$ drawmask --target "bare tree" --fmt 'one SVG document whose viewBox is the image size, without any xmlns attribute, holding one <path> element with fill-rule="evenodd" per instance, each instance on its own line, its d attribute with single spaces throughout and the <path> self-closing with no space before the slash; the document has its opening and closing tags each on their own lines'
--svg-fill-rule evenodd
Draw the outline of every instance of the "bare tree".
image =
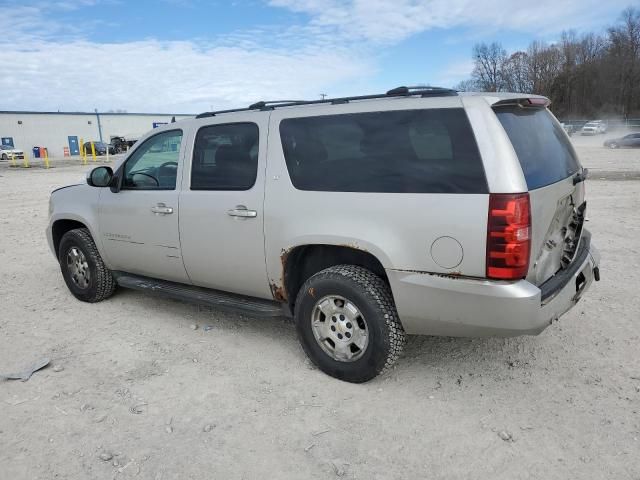
<svg viewBox="0 0 640 480">
<path fill-rule="evenodd" d="M 532 90 L 532 84 L 529 75 L 529 58 L 527 52 L 519 51 L 512 54 L 507 60 L 503 66 L 502 76 L 504 89 L 508 91 L 522 93 L 530 93 Z"/>
<path fill-rule="evenodd" d="M 609 28 L 606 35 L 587 33 L 579 36 L 573 31 L 563 32 L 558 43 L 550 44 L 538 41 L 532 42 L 526 51 L 518 51 L 508 55 L 499 43 L 477 43 L 473 49 L 474 68 L 470 79 L 457 85 L 458 90 L 508 91 L 541 94 L 551 98 L 554 112 L 566 118 L 586 117 L 603 115 L 640 116 L 640 8 L 628 8 L 622 12 L 618 22 Z"/>
<path fill-rule="evenodd" d="M 472 78 L 481 90 L 493 92 L 502 90 L 504 85 L 503 73 L 503 69 L 507 59 L 506 50 L 497 41 L 490 44 L 481 43 L 475 45 L 473 50 L 474 66 L 472 74 Z"/>
</svg>

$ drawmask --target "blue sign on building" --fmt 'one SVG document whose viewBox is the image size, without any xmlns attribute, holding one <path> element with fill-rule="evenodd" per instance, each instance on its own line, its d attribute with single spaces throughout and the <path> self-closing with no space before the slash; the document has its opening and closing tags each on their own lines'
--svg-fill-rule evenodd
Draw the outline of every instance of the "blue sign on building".
<svg viewBox="0 0 640 480">
<path fill-rule="evenodd" d="M 154 129 L 162 125 L 166 125 L 169 123 L 167 122 L 153 122 L 153 127 Z"/>
</svg>

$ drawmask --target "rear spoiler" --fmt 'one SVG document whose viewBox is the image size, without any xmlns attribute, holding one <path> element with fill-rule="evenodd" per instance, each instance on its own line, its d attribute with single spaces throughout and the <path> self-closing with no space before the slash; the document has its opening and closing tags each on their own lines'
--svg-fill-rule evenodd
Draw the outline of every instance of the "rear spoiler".
<svg viewBox="0 0 640 480">
<path fill-rule="evenodd" d="M 491 105 L 493 107 L 510 106 L 514 106 L 516 105 L 525 108 L 546 108 L 552 103 L 548 98 L 540 96 L 536 96 L 534 97 L 510 98 L 501 100 Z"/>
</svg>

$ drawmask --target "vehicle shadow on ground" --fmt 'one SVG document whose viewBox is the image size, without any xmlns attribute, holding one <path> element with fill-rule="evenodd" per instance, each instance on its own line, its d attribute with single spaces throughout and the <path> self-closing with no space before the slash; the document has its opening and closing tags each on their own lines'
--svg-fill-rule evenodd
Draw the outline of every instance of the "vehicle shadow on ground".
<svg viewBox="0 0 640 480">
<path fill-rule="evenodd" d="M 492 370 L 510 365 L 526 365 L 535 362 L 536 353 L 546 342 L 543 335 L 536 337 L 528 336 L 508 338 L 469 338 L 422 336 L 408 336 L 403 354 L 397 362 L 393 374 L 402 376 L 405 371 L 416 368 L 433 369 L 455 369 L 462 373 L 471 370 Z M 172 322 L 183 324 L 187 321 L 198 325 L 199 329 L 210 329 L 238 335 L 241 342 L 243 337 L 260 338 L 300 360 L 305 356 L 299 344 L 292 319 L 283 317 L 265 318 L 247 316 L 215 307 L 188 303 L 178 300 L 164 298 L 151 294 L 120 289 L 116 297 L 128 304 L 145 304 L 146 309 L 151 303 L 153 310 L 163 311 L 164 318 Z"/>
</svg>

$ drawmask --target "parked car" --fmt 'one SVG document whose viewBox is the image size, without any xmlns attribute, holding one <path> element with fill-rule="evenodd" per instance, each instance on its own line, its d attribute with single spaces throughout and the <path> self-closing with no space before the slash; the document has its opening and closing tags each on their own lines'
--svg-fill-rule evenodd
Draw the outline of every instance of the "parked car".
<svg viewBox="0 0 640 480">
<path fill-rule="evenodd" d="M 17 160 L 24 160 L 24 151 L 9 145 L 0 145 L 0 159 L 4 161 L 10 160 L 12 157 Z"/>
<path fill-rule="evenodd" d="M 581 131 L 581 135 L 591 135 L 602 134 L 606 133 L 607 129 L 607 123 L 601 120 L 588 121 L 582 128 Z"/>
<path fill-rule="evenodd" d="M 134 139 L 126 139 L 125 137 L 115 136 L 111 136 L 111 145 L 113 146 L 115 153 L 125 153 L 135 144 L 136 140 Z"/>
<path fill-rule="evenodd" d="M 91 144 L 94 143 L 95 152 L 97 156 L 102 156 L 107 154 L 107 149 L 109 152 L 109 154 L 115 154 L 115 150 L 113 146 L 100 141 L 96 141 L 92 142 L 84 142 L 84 149 L 87 155 L 92 155 L 92 149 Z"/>
<path fill-rule="evenodd" d="M 631 148 L 640 148 L 640 133 L 631 133 L 623 137 L 605 140 L 603 146 L 614 149 L 626 147 Z"/>
<path fill-rule="evenodd" d="M 468 336 L 508 336 L 539 333 L 573 307 L 599 275 L 599 256 L 584 225 L 586 210 L 584 181 L 587 173 L 543 96 L 501 93 L 459 94 L 449 89 L 400 87 L 385 94 L 305 102 L 260 102 L 239 110 L 201 114 L 194 119 L 157 128 L 143 137 L 115 169 L 103 165 L 90 171 L 86 184 L 61 188 L 51 193 L 47 239 L 69 289 L 78 300 L 97 303 L 110 297 L 118 285 L 261 316 L 292 316 L 304 351 L 326 374 L 351 382 L 365 382 L 395 363 L 408 334 Z"/>
</svg>

